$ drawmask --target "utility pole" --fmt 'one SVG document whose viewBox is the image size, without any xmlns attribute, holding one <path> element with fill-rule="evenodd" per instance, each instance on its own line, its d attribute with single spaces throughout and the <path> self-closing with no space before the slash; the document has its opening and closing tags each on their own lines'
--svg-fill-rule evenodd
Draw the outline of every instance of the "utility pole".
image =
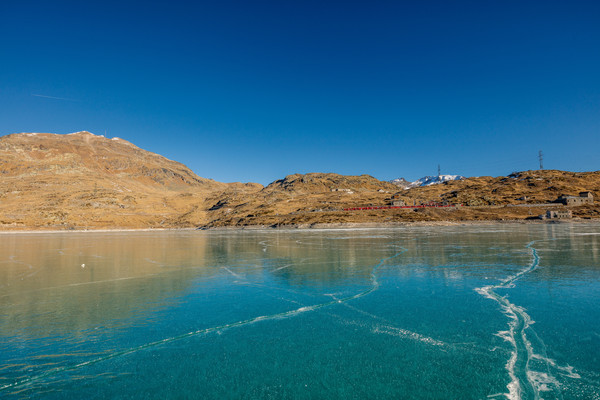
<svg viewBox="0 0 600 400">
<path fill-rule="evenodd" d="M 441 176 L 441 171 L 439 163 L 438 166 L 438 176 Z"/>
<path fill-rule="evenodd" d="M 541 150 L 539 152 L 539 158 L 540 170 L 543 170 L 544 169 L 543 164 L 543 154 Z"/>
</svg>

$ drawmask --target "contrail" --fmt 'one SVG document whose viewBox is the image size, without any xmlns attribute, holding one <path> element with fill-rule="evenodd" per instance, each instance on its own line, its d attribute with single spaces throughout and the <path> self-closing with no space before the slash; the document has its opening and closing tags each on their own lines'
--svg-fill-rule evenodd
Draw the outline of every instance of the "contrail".
<svg viewBox="0 0 600 400">
<path fill-rule="evenodd" d="M 79 102 L 79 100 L 66 98 L 51 96 L 44 95 L 38 94 L 30 94 L 33 96 L 37 97 L 53 99 L 62 100 L 68 101 Z"/>
</svg>

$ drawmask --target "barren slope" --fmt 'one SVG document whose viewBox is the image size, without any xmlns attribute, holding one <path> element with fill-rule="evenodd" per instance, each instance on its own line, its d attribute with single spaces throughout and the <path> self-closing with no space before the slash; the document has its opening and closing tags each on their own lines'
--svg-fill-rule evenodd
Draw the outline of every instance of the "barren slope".
<svg viewBox="0 0 600 400">
<path fill-rule="evenodd" d="M 554 200 L 561 194 L 576 195 L 581 191 L 590 191 L 600 196 L 600 171 L 579 173 L 550 170 L 521 172 L 505 177 L 479 177 L 404 190 L 389 182 L 381 181 L 367 175 L 347 176 L 330 173 L 293 174 L 264 187 L 258 184 L 222 183 L 199 177 L 182 164 L 142 149 L 122 139 L 109 139 L 86 132 L 65 135 L 24 133 L 0 137 L 0 229 L 60 229 L 213 227 L 259 225 L 265 226 L 308 225 L 327 223 L 365 223 L 526 219 L 541 214 L 548 208 L 565 208 L 560 205 L 538 206 Z M 421 208 L 343 211 L 353 207 L 379 207 L 389 205 L 392 199 L 402 199 L 409 205 L 431 202 L 462 204 L 457 208 Z M 575 217 L 600 218 L 600 205 L 596 204 L 571 208 Z"/>
<path fill-rule="evenodd" d="M 259 225 L 270 226 L 351 223 L 505 220 L 529 219 L 543 213 L 549 208 L 562 208 L 562 205 L 538 206 L 552 201 L 562 194 L 577 195 L 579 191 L 590 190 L 600 195 L 600 172 L 577 173 L 551 170 L 521 172 L 507 177 L 481 177 L 447 182 L 442 184 L 403 190 L 388 182 L 381 181 L 369 176 L 345 176 L 334 174 L 320 174 L 292 175 L 273 183 L 251 196 L 235 194 L 221 194 L 210 197 L 207 202 L 214 202 L 208 213 L 208 222 L 204 227 Z M 397 199 L 402 199 L 409 205 L 431 202 L 462 204 L 460 208 L 433 208 L 344 211 L 345 208 L 388 206 L 393 197 Z M 600 218 L 600 208 L 596 205 L 571 208 L 575 217 Z"/>
<path fill-rule="evenodd" d="M 203 203 L 207 194 L 234 187 L 241 191 L 255 188 L 240 184 L 229 185 L 198 177 L 184 165 L 161 156 L 141 149 L 125 140 L 115 138 L 108 139 L 85 131 L 67 135 L 25 133 L 8 135 L 0 138 L 0 228 L 104 228 L 187 227 L 192 227 L 207 221 Z"/>
<path fill-rule="evenodd" d="M 398 192 L 398 196 L 412 202 L 413 200 L 420 201 L 428 200 L 453 203 L 458 203 L 470 206 L 477 206 L 544 203 L 552 201 L 562 194 L 575 195 L 582 191 L 592 191 L 596 196 L 600 195 L 600 171 L 590 172 L 573 172 L 554 170 L 534 170 L 514 173 L 506 177 L 474 177 L 463 180 L 446 182 L 442 184 L 415 188 Z"/>
</svg>

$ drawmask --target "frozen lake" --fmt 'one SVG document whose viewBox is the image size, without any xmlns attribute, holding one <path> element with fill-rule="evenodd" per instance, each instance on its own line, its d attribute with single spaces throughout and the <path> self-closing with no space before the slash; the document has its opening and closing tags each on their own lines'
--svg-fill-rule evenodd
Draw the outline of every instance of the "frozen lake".
<svg viewBox="0 0 600 400">
<path fill-rule="evenodd" d="M 0 235 L 0 398 L 273 398 L 316 399 L 326 398 L 495 399 L 600 399 L 600 224 L 505 225 L 495 225 L 348 230 L 308 230 L 36 233 Z"/>
</svg>

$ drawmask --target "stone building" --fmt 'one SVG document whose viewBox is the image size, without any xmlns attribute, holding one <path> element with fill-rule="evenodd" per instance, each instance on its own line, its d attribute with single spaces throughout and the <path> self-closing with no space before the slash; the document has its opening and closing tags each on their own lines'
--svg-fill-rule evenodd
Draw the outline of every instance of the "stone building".
<svg viewBox="0 0 600 400">
<path fill-rule="evenodd" d="M 547 210 L 546 214 L 545 215 L 545 219 L 561 219 L 572 218 L 572 214 L 571 210 Z"/>
<path fill-rule="evenodd" d="M 555 202 L 563 204 L 569 206 L 576 206 L 586 204 L 593 204 L 593 200 L 594 201 L 592 192 L 587 191 L 583 192 L 579 192 L 579 196 L 573 196 L 561 195 Z"/>
</svg>

